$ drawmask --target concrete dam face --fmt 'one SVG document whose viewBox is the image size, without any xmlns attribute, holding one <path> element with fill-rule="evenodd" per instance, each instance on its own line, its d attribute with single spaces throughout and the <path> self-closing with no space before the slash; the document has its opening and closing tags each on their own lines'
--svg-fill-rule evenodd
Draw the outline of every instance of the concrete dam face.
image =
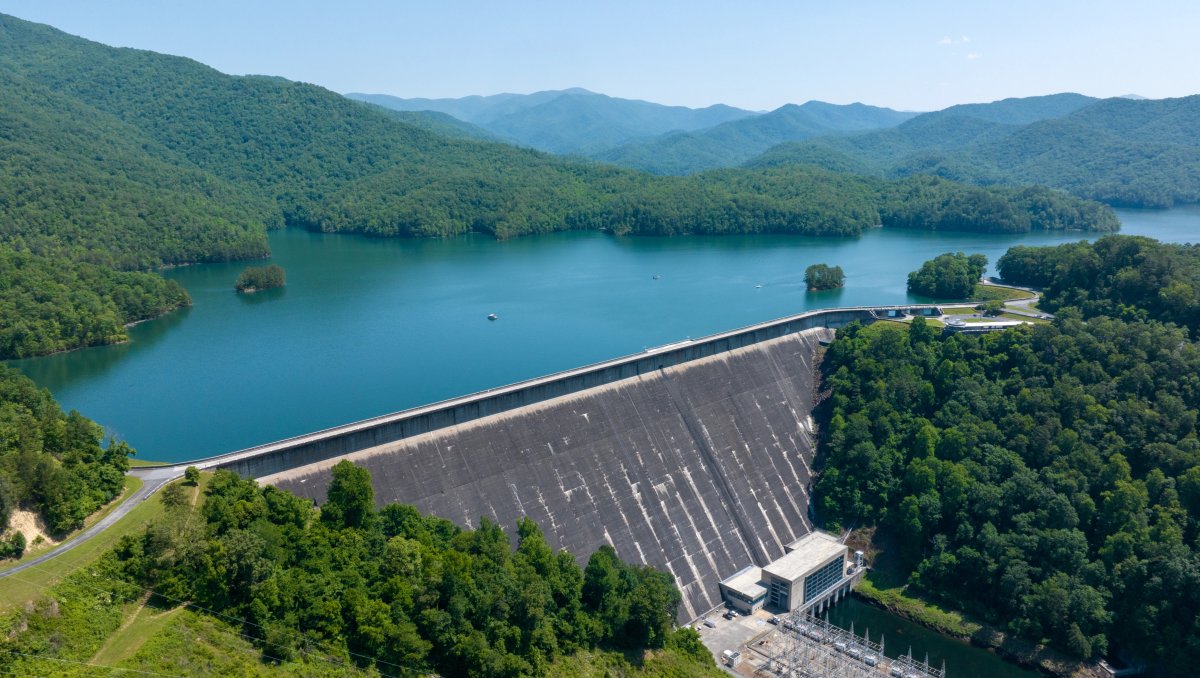
<svg viewBox="0 0 1200 678">
<path fill-rule="evenodd" d="M 671 571 L 683 595 L 680 618 L 693 619 L 721 603 L 717 581 L 748 565 L 766 563 L 784 554 L 784 545 L 810 532 L 807 491 L 814 445 L 811 418 L 821 340 L 832 338 L 832 330 L 811 328 L 577 392 L 260 478 L 297 494 L 323 502 L 331 465 L 344 458 L 371 470 L 378 503 L 403 502 L 471 528 L 486 516 L 512 531 L 518 516 L 529 516 L 541 526 L 552 546 L 568 549 L 584 560 L 602 544 L 612 544 L 623 559 Z"/>
</svg>

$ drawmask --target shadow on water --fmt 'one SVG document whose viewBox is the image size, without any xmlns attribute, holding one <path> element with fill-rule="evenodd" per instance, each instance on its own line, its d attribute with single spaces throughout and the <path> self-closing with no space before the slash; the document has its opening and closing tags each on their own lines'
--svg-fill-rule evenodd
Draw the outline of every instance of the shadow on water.
<svg viewBox="0 0 1200 678">
<path fill-rule="evenodd" d="M 6 364 L 19 370 L 38 384 L 54 392 L 66 384 L 84 383 L 103 376 L 117 366 L 131 353 L 144 351 L 161 342 L 183 326 L 193 309 L 189 305 L 155 319 L 136 324 L 128 330 L 129 340 L 124 343 L 85 348 L 38 358 L 10 361 Z"/>
<path fill-rule="evenodd" d="M 826 290 L 806 290 L 806 302 L 813 307 L 820 307 L 825 308 L 839 306 L 838 300 L 843 296 L 844 288 L 837 288 Z"/>
<path fill-rule="evenodd" d="M 241 303 L 248 305 L 256 305 L 281 299 L 286 295 L 287 286 L 261 290 L 251 293 L 235 293 Z"/>
<path fill-rule="evenodd" d="M 892 658 L 909 654 L 910 648 L 914 658 L 921 662 L 928 655 L 930 667 L 940 668 L 945 661 L 946 678 L 972 678 L 985 676 L 989 678 L 1030 678 L 1040 674 L 1005 660 L 990 651 L 942 635 L 850 596 L 832 607 L 827 612 L 829 622 L 848 630 L 853 623 L 855 633 L 859 636 L 869 633 L 871 641 L 878 642 L 883 637 L 884 654 Z"/>
</svg>

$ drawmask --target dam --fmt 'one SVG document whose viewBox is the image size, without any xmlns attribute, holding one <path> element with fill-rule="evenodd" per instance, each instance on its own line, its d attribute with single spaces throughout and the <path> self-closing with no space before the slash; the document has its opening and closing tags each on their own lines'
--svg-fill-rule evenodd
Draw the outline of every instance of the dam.
<svg viewBox="0 0 1200 678">
<path fill-rule="evenodd" d="M 485 517 L 510 530 L 522 515 L 537 521 L 551 546 L 570 550 L 583 561 L 601 545 L 610 544 L 624 560 L 670 571 L 682 593 L 681 620 L 694 619 L 721 604 L 720 580 L 752 563 L 768 563 L 784 555 L 788 545 L 812 531 L 808 496 L 815 439 L 810 412 L 816 403 L 821 346 L 832 340 L 836 327 L 909 313 L 927 314 L 932 307 L 869 307 L 814 311 L 693 340 L 684 341 L 592 365 L 194 462 L 201 469 L 227 469 L 323 502 L 331 466 L 345 458 L 371 471 L 377 504 L 400 502 L 471 528 Z M 158 478 L 183 472 L 182 465 L 133 471 Z"/>
</svg>

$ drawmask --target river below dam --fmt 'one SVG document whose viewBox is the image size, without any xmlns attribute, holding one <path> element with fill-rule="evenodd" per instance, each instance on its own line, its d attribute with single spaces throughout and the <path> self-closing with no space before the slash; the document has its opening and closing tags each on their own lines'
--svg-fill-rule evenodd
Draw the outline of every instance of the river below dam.
<svg viewBox="0 0 1200 678">
<path fill-rule="evenodd" d="M 482 234 L 441 240 L 379 239 L 289 229 L 271 233 L 272 261 L 286 268 L 287 287 L 248 295 L 234 294 L 233 282 L 247 262 L 180 267 L 164 272 L 189 290 L 194 306 L 130 328 L 130 342 L 10 363 L 51 391 L 64 408 L 75 408 L 136 448 L 143 459 L 179 461 L 217 454 L 473 392 L 666 344 L 818 308 L 930 301 L 906 293 L 906 274 L 942 251 L 983 252 L 992 263 L 1015 244 L 1047 245 L 1083 239 L 1079 232 L 994 235 L 874 229 L 857 239 L 774 236 L 615 237 L 598 232 L 569 232 L 497 241 Z M 1176 242 L 1193 241 L 1200 232 L 1200 207 L 1161 211 L 1119 211 L 1124 232 Z M 847 276 L 844 290 L 807 293 L 803 272 L 813 262 L 842 266 Z"/>
<path fill-rule="evenodd" d="M 944 663 L 947 678 L 1031 678 L 1042 674 L 1005 660 L 992 652 L 942 635 L 851 596 L 839 602 L 821 615 L 844 630 L 852 627 L 858 637 L 868 633 L 871 641 L 878 642 L 882 637 L 885 655 L 892 658 L 910 654 L 918 661 L 928 660 L 931 667 L 941 669 Z"/>
</svg>

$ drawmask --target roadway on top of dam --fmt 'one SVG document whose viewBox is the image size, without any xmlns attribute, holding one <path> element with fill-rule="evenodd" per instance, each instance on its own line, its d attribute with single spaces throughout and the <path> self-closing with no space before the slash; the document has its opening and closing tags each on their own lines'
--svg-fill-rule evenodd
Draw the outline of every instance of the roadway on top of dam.
<svg viewBox="0 0 1200 678">
<path fill-rule="evenodd" d="M 178 478 L 190 465 L 204 470 L 229 466 L 234 463 L 336 435 L 364 430 L 384 424 L 476 401 L 482 398 L 497 396 L 539 385 L 560 381 L 566 378 L 594 373 L 686 347 L 710 345 L 724 339 L 781 326 L 805 319 L 843 312 L 860 312 L 864 314 L 891 310 L 964 307 L 971 304 L 956 303 L 952 304 L 911 304 L 888 306 L 843 307 L 810 311 L 694 339 L 690 339 L 650 348 L 645 351 L 489 389 L 421 406 L 324 429 L 210 457 L 164 465 L 132 468 L 129 473 L 145 478 L 157 478 L 166 473 Z"/>
<path fill-rule="evenodd" d="M 455 426 L 478 418 L 532 404 L 651 371 L 666 363 L 679 364 L 761 341 L 766 337 L 799 331 L 801 325 L 835 327 L 855 319 L 870 321 L 878 311 L 932 308 L 936 306 L 907 304 L 896 306 L 849 307 L 811 311 L 716 334 L 648 349 L 642 352 L 406 410 L 195 461 L 166 465 L 134 467 L 128 473 L 143 480 L 143 485 L 96 524 L 45 553 L 0 572 L 1 577 L 32 567 L 77 546 L 112 525 L 168 482 L 181 476 L 188 465 L 203 469 L 230 468 L 254 477 L 278 473 L 292 467 L 310 464 L 441 428 Z M 347 440 L 350 446 L 331 454 L 301 458 L 289 465 L 288 451 L 337 439 Z M 448 412 L 458 414 L 416 431 L 402 431 L 403 423 L 433 418 Z M 394 429 L 388 436 L 372 438 L 363 434 L 388 428 Z M 253 463 L 270 456 L 273 466 L 255 470 Z M 471 411 L 481 403 L 493 403 L 491 412 Z M 572 382 L 571 390 L 545 388 Z"/>
</svg>

